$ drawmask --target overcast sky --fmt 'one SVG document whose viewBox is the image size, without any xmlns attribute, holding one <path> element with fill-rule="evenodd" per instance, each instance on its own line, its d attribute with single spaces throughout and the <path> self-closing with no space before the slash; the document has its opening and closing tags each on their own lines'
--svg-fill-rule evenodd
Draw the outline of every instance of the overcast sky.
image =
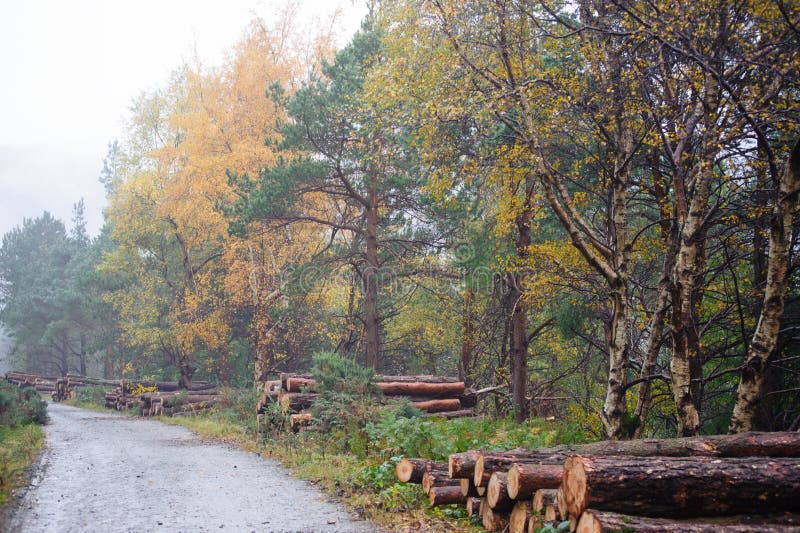
<svg viewBox="0 0 800 533">
<path fill-rule="evenodd" d="M 255 14 L 269 20 L 283 2 L 244 0 L 0 0 L 0 201 L 0 236 L 22 222 L 23 217 L 36 217 L 46 209 L 69 225 L 73 203 L 85 198 L 90 233 L 96 234 L 102 222 L 103 191 L 98 179 L 109 141 L 120 136 L 120 127 L 132 98 L 143 90 L 161 86 L 171 71 L 196 53 L 207 64 L 218 64 Z M 342 11 L 341 23 L 344 42 L 354 32 L 366 10 L 364 0 L 296 0 L 303 20 L 330 16 L 338 6 Z"/>
</svg>

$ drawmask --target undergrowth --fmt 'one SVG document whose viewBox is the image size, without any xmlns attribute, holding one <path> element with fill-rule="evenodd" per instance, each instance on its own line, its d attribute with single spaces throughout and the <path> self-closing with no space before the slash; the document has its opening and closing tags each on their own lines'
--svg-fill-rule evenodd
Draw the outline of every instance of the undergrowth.
<svg viewBox="0 0 800 533">
<path fill-rule="evenodd" d="M 22 388 L 0 381 L 0 508 L 10 500 L 13 490 L 23 485 L 26 481 L 24 473 L 42 447 L 44 440 L 44 434 L 40 426 L 47 421 L 46 404 L 33 388 Z"/>
<path fill-rule="evenodd" d="M 310 481 L 349 506 L 363 517 L 390 531 L 440 530 L 445 531 L 482 531 L 467 515 L 463 506 L 444 506 L 429 508 L 427 498 L 418 485 L 399 483 L 395 477 L 395 466 L 402 457 L 421 457 L 445 461 L 450 454 L 473 449 L 506 450 L 518 447 L 535 448 L 588 441 L 587 435 L 576 425 L 535 419 L 522 424 L 515 423 L 511 418 L 464 418 L 451 420 L 423 416 L 410 402 L 384 398 L 371 384 L 372 373 L 334 354 L 318 354 L 314 359 L 313 373 L 321 396 L 312 409 L 312 425 L 306 430 L 294 434 L 289 430 L 288 417 L 277 404 L 268 405 L 259 428 L 253 411 L 260 395 L 256 390 L 221 389 L 222 400 L 212 411 L 192 416 L 160 418 L 165 422 L 186 426 L 202 437 L 234 444 L 246 450 L 277 459 L 290 468 L 296 476 Z"/>
</svg>

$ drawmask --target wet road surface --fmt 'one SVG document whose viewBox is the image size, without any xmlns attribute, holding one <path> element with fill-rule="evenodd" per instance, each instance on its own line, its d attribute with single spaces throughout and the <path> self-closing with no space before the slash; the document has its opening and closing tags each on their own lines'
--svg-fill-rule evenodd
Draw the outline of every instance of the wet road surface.
<svg viewBox="0 0 800 533">
<path fill-rule="evenodd" d="M 225 532 L 368 532 L 376 530 L 366 522 L 354 520 L 343 507 L 327 501 L 326 496 L 305 482 L 293 478 L 277 463 L 228 446 L 202 441 L 186 428 L 109 413 L 96 412 L 53 403 L 48 406 L 51 421 L 46 427 L 46 450 L 32 487 L 23 497 L 16 511 L 2 529 L 17 532 L 139 532 L 148 531 Z"/>
</svg>

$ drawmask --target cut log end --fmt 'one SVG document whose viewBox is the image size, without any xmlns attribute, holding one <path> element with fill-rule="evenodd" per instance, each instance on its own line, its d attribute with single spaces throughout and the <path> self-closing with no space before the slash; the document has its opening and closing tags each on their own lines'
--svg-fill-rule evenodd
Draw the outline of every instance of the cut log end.
<svg viewBox="0 0 800 533">
<path fill-rule="evenodd" d="M 503 510 L 510 510 L 514 504 L 513 500 L 509 496 L 507 490 L 507 474 L 503 472 L 496 472 L 491 475 L 486 492 L 487 502 L 492 509 Z"/>
<path fill-rule="evenodd" d="M 487 479 L 483 479 L 484 463 L 485 457 L 481 455 L 476 458 L 474 466 L 473 475 L 473 481 L 476 487 L 485 486 L 488 481 L 488 476 Z"/>
<path fill-rule="evenodd" d="M 483 526 L 486 531 L 494 532 L 495 531 L 503 531 L 508 524 L 508 514 L 496 511 L 490 508 L 486 505 L 483 510 L 482 521 Z"/>
<path fill-rule="evenodd" d="M 469 516 L 478 516 L 480 509 L 481 498 L 475 497 L 468 497 L 466 503 L 466 511 Z"/>
<path fill-rule="evenodd" d="M 563 483 L 562 487 L 565 509 L 570 517 L 578 517 L 589 506 L 589 497 L 587 485 L 587 478 L 583 463 L 578 455 L 569 458 L 565 461 L 563 475 Z"/>
<path fill-rule="evenodd" d="M 528 525 L 531 515 L 531 504 L 527 501 L 517 501 L 513 508 L 509 517 L 509 533 L 526 533 L 528 530 Z"/>
</svg>

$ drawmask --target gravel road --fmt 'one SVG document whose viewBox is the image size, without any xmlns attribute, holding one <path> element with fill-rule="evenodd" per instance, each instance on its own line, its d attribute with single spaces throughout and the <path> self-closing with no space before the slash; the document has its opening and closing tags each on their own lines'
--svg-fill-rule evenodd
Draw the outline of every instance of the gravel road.
<svg viewBox="0 0 800 533">
<path fill-rule="evenodd" d="M 50 421 L 46 428 L 47 447 L 38 474 L 4 529 L 15 532 L 62 532 L 83 531 L 110 532 L 174 531 L 293 532 L 368 532 L 376 530 L 367 523 L 354 520 L 343 508 L 328 501 L 325 495 L 304 482 L 293 478 L 277 463 L 228 446 L 203 442 L 186 428 L 113 414 L 100 413 L 59 404 L 49 404 Z"/>
</svg>

